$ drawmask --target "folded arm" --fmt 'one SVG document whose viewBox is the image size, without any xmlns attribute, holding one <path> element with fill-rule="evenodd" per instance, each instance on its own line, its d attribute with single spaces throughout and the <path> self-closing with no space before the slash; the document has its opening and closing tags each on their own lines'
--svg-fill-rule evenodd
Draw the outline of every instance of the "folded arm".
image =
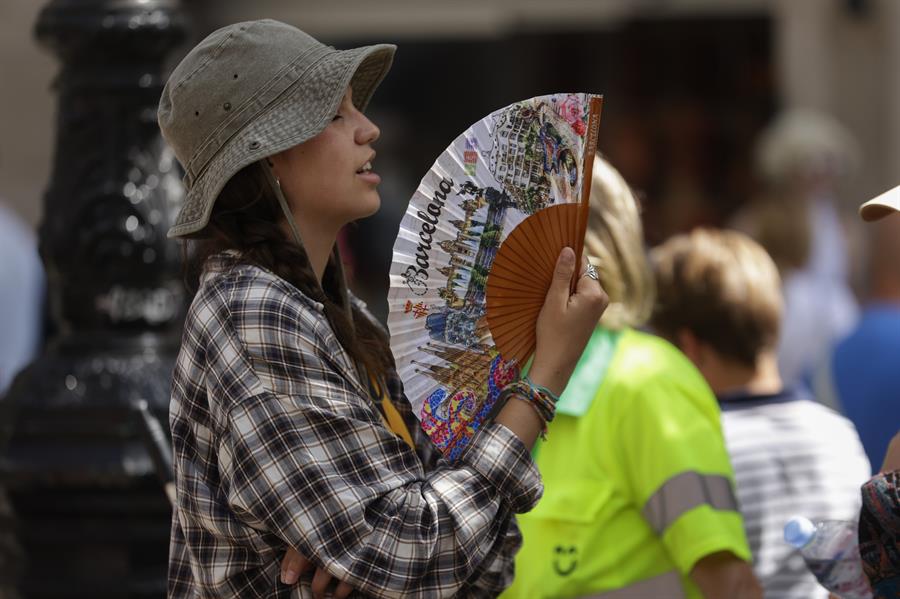
<svg viewBox="0 0 900 599">
<path fill-rule="evenodd" d="M 540 485 L 525 447 L 505 427 L 495 426 L 478 436 L 460 464 L 452 468 L 445 465 L 426 475 L 420 468 L 414 452 L 401 446 L 381 424 L 363 423 L 316 409 L 293 409 L 297 398 L 260 397 L 235 408 L 230 415 L 232 433 L 226 443 L 231 465 L 227 478 L 229 503 L 237 515 L 251 527 L 268 530 L 355 589 L 379 596 L 417 596 L 455 591 L 496 553 L 494 549 L 508 527 L 507 511 L 527 511 L 538 496 Z"/>
<path fill-rule="evenodd" d="M 208 396 L 226 398 L 227 404 L 219 447 L 220 470 L 230 509 L 250 528 L 274 534 L 334 577 L 367 594 L 382 597 L 451 596 L 469 581 L 488 576 L 505 543 L 512 513 L 530 510 L 541 493 L 540 477 L 524 444 L 507 428 L 498 424 L 480 431 L 465 454 L 453 466 L 443 461 L 427 473 L 415 452 L 383 425 L 380 417 L 340 360 L 340 347 L 325 327 L 289 302 L 262 294 L 263 305 L 233 313 L 219 334 L 230 338 L 236 351 L 211 358 L 215 365 Z"/>
</svg>

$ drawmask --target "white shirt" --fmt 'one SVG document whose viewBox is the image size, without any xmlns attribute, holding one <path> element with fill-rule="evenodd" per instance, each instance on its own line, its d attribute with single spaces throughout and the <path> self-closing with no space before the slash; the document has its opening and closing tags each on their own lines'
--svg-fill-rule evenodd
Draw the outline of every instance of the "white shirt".
<svg viewBox="0 0 900 599">
<path fill-rule="evenodd" d="M 738 502 L 743 516 L 749 544 L 754 557 L 754 569 L 764 589 L 766 599 L 825 599 L 828 594 L 809 573 L 798 551 L 783 540 L 784 525 L 792 516 L 803 515 L 814 521 L 827 519 L 857 521 L 860 507 L 860 486 L 870 477 L 870 466 L 855 429 L 849 420 L 796 391 L 787 391 L 779 395 L 722 398 L 722 421 L 726 442 L 734 466 Z"/>
</svg>

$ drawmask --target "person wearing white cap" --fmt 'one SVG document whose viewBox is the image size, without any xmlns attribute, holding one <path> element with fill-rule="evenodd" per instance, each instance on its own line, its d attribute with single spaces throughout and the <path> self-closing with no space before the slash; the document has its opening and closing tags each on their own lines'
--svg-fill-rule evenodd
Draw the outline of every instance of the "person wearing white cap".
<svg viewBox="0 0 900 599">
<path fill-rule="evenodd" d="M 864 203 L 860 208 L 860 214 L 863 220 L 870 222 L 879 220 L 900 210 L 900 185 L 891 189 Z"/>
<path fill-rule="evenodd" d="M 852 331 L 835 345 L 827 360 L 822 364 L 813 380 L 815 394 L 819 400 L 843 411 L 856 427 L 873 468 L 882 463 L 890 440 L 900 427 L 900 403 L 895 399 L 900 385 L 900 370 L 896 365 L 896 356 L 900 354 L 900 218 L 890 216 L 900 210 L 900 185 L 863 204 L 859 213 L 865 221 L 877 223 L 869 227 L 868 298 L 859 322 Z"/>
<path fill-rule="evenodd" d="M 900 596 L 900 432 L 886 445 L 884 462 L 880 472 L 864 485 L 861 491 L 863 503 L 859 523 L 859 550 L 864 572 L 869 579 L 873 592 L 873 599 L 891 599 Z M 883 227 L 893 227 L 893 239 L 900 238 L 900 221 L 897 217 L 885 218 L 900 211 L 900 186 L 897 186 L 860 206 L 860 213 L 863 219 L 870 222 L 884 219 Z M 900 425 L 896 397 L 896 393 L 899 381 L 895 380 L 880 389 L 883 407 L 893 408 L 893 413 L 888 414 L 876 408 L 872 416 L 873 420 L 885 420 L 885 430 L 897 430 Z M 896 322 L 900 323 L 900 272 L 896 272 L 893 280 L 896 285 L 893 297 Z M 898 351 L 883 354 L 876 354 L 887 370 L 896 370 L 895 362 Z M 900 271 L 900 250 L 884 258 L 885 262 L 892 262 L 895 271 Z M 900 338 L 900 324 L 895 324 L 892 330 L 883 332 L 883 340 Z M 868 378 L 868 369 L 857 371 L 859 378 Z M 879 352 L 884 348 L 876 346 L 871 352 Z"/>
</svg>

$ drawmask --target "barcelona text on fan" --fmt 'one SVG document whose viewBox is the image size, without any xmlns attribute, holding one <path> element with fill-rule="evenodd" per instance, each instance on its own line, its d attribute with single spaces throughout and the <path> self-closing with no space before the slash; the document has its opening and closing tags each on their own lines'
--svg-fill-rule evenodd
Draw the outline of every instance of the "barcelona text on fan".
<svg viewBox="0 0 900 599">
<path fill-rule="evenodd" d="M 427 213 L 420 210 L 416 214 L 422 221 L 419 237 L 421 241 L 416 245 L 416 265 L 410 265 L 402 275 L 410 290 L 419 295 L 423 295 L 427 288 L 425 281 L 428 279 L 429 257 L 428 252 L 432 249 L 433 235 L 437 231 L 436 227 L 448 194 L 453 190 L 453 179 L 443 178 L 432 196 L 432 200 L 426 207 Z"/>
</svg>

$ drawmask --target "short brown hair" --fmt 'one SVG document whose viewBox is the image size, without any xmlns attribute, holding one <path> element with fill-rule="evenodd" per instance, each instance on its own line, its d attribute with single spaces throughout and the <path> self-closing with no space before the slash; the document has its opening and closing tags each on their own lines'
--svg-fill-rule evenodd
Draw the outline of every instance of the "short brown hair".
<svg viewBox="0 0 900 599">
<path fill-rule="evenodd" d="M 650 252 L 657 285 L 657 302 L 650 324 L 662 335 L 673 340 L 680 330 L 689 330 L 700 340 L 712 346 L 719 354 L 749 366 L 754 366 L 761 352 L 775 347 L 778 339 L 782 309 L 781 283 L 776 266 L 764 249 L 747 236 L 735 231 L 698 229 L 689 234 L 675 236 Z"/>
</svg>

